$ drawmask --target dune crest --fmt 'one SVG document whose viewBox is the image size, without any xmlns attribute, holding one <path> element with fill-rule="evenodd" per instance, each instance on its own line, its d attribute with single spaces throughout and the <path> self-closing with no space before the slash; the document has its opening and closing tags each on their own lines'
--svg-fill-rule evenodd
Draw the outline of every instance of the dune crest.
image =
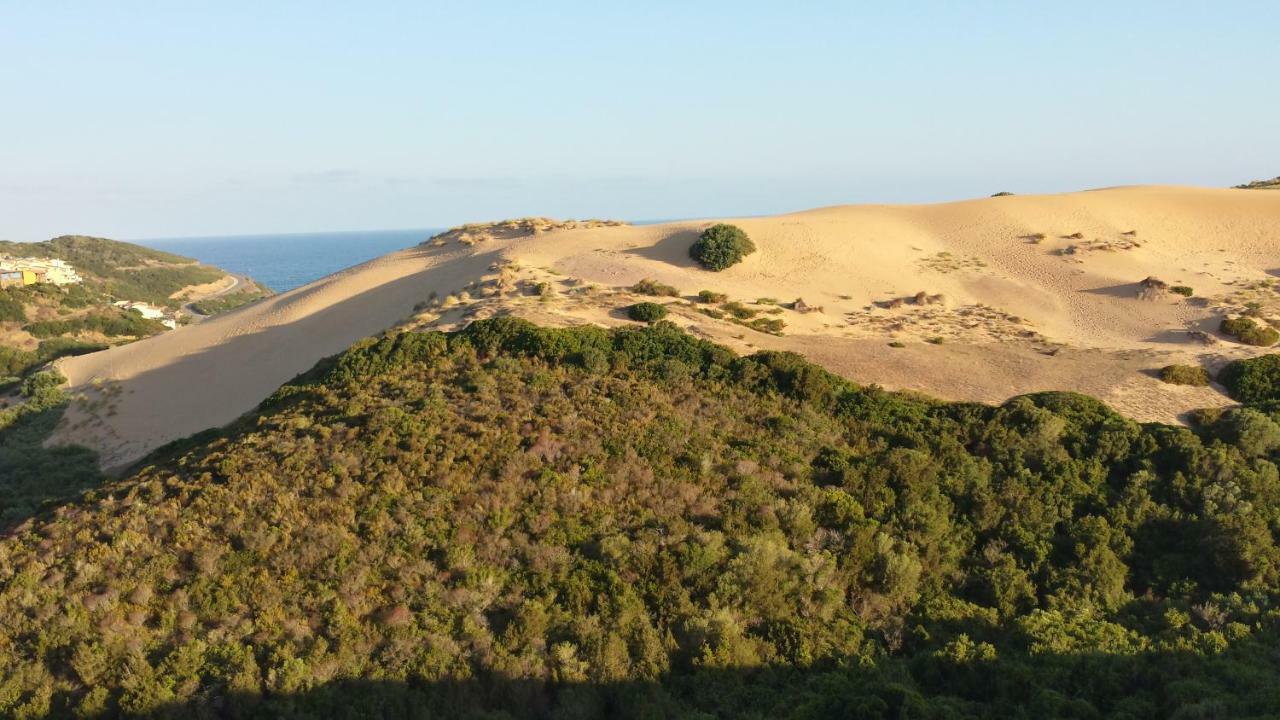
<svg viewBox="0 0 1280 720">
<path fill-rule="evenodd" d="M 166 442 L 234 420 L 294 376 L 360 338 L 395 327 L 448 329 L 481 317 L 512 312 L 546 324 L 627 324 L 625 308 L 642 299 L 668 304 L 669 318 L 689 331 L 746 352 L 764 348 L 795 350 L 855 381 L 918 391 L 949 399 L 995 402 L 1032 390 L 1076 390 L 1094 395 L 1136 419 L 1172 422 L 1189 409 L 1230 403 L 1217 389 L 1163 385 L 1153 371 L 1174 362 L 1215 366 L 1227 360 L 1266 351 L 1228 341 L 1210 343 L 1222 317 L 1244 313 L 1280 322 L 1280 194 L 1161 186 L 1116 188 L 1054 195 L 1005 196 L 931 205 L 840 206 L 770 217 L 725 220 L 746 229 L 759 251 L 719 274 L 703 270 L 688 257 L 688 247 L 711 220 L 635 226 L 599 221 L 564 224 L 542 219 L 460 227 L 425 242 L 194 326 L 103 352 L 62 360 L 58 365 L 84 399 L 74 404 L 52 442 L 82 443 L 101 452 L 104 467 L 124 466 Z M 631 288 L 645 278 L 677 294 L 652 296 Z M 702 289 L 726 296 L 710 303 L 695 297 Z"/>
</svg>

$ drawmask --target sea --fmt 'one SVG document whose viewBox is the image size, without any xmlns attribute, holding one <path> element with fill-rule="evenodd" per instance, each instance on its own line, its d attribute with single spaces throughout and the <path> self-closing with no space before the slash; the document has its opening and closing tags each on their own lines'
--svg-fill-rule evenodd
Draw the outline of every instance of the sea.
<svg viewBox="0 0 1280 720">
<path fill-rule="evenodd" d="M 290 290 L 346 268 L 394 251 L 417 245 L 443 229 L 424 229 L 281 234 L 147 239 L 131 240 L 136 244 L 192 258 L 237 274 L 246 275 L 278 292 Z"/>
</svg>

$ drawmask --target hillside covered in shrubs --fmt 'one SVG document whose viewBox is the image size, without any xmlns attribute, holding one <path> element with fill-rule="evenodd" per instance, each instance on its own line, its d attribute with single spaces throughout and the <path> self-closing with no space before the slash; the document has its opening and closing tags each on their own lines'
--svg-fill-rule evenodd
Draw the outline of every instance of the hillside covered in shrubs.
<svg viewBox="0 0 1280 720">
<path fill-rule="evenodd" d="M 740 357 L 661 322 L 646 327 L 547 329 L 503 317 L 474 323 L 458 334 L 409 333 L 363 342 L 290 383 L 234 426 L 166 449 L 135 474 L 25 521 L 0 542 L 0 717 L 175 717 L 1057 717 L 1094 718 L 1265 717 L 1279 708 L 1280 427 L 1263 411 L 1229 412 L 1198 430 L 1133 423 L 1083 395 L 1048 393 L 1017 398 L 1000 407 L 947 403 L 850 384 L 787 352 Z"/>
<path fill-rule="evenodd" d="M 46 283 L 0 288 L 0 393 L 51 359 L 99 350 L 117 344 L 162 333 L 167 327 L 157 318 L 145 318 L 137 312 L 114 305 L 119 301 L 147 303 L 165 311 L 171 317 L 186 323 L 192 315 L 179 309 L 187 302 L 186 291 L 227 278 L 228 272 L 189 258 L 120 241 L 86 236 L 64 236 L 32 244 L 0 241 L 0 257 L 64 260 L 74 268 L 83 282 L 60 285 Z M 226 311 L 270 292 L 247 279 L 238 284 L 245 288 L 235 293 L 213 297 L 193 304 L 191 310 L 204 316 Z"/>
</svg>

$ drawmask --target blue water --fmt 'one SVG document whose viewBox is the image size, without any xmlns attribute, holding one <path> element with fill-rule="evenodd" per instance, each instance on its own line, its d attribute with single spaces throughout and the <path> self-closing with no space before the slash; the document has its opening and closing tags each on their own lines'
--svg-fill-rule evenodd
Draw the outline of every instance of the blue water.
<svg viewBox="0 0 1280 720">
<path fill-rule="evenodd" d="M 260 235 L 134 240 L 136 244 L 193 258 L 238 274 L 247 275 L 277 291 L 284 292 L 335 272 L 396 250 L 414 246 L 436 233 L 439 229 L 352 232 Z"/>
</svg>

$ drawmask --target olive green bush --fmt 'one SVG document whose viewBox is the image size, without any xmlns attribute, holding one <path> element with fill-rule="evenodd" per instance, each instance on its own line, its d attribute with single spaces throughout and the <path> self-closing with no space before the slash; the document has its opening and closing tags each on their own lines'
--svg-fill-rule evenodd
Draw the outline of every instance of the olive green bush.
<svg viewBox="0 0 1280 720">
<path fill-rule="evenodd" d="M 1175 364 L 1163 367 L 1160 371 L 1160 378 L 1163 382 L 1171 384 L 1195 386 L 1207 386 L 1210 381 L 1210 376 L 1207 370 L 1203 367 Z"/>
<path fill-rule="evenodd" d="M 664 319 L 668 314 L 667 308 L 662 304 L 650 302 L 641 302 L 630 306 L 627 311 L 629 318 L 636 321 L 643 322 L 653 322 Z"/>
<path fill-rule="evenodd" d="M 703 231 L 690 249 L 690 256 L 705 268 L 715 271 L 721 271 L 739 262 L 747 255 L 756 251 L 755 246 L 744 231 L 737 226 L 720 223 L 712 226 Z"/>
<path fill-rule="evenodd" d="M 1260 325 L 1248 317 L 1226 318 L 1221 322 L 1220 331 L 1224 334 L 1234 338 L 1245 344 L 1260 346 L 1268 346 L 1273 345 L 1280 340 L 1280 332 L 1268 326 Z"/>
</svg>

